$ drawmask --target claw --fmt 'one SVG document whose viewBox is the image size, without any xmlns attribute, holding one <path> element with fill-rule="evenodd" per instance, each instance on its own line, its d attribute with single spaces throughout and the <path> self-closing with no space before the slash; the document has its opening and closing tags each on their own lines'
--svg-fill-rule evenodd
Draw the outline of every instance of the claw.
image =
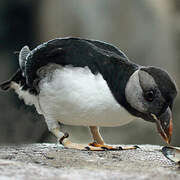
<svg viewBox="0 0 180 180">
<path fill-rule="evenodd" d="M 59 141 L 60 144 L 63 144 L 63 140 L 69 137 L 69 135 L 66 131 L 66 133 L 64 133 L 64 135 Z"/>
<path fill-rule="evenodd" d="M 140 147 L 136 145 L 133 147 L 136 149 L 140 149 Z"/>
<path fill-rule="evenodd" d="M 104 146 L 100 147 L 105 150 L 106 151 L 107 150 L 111 150 L 109 149 L 108 148 Z"/>
<path fill-rule="evenodd" d="M 138 149 L 139 148 L 140 150 L 140 147 L 136 145 L 135 146 L 127 147 L 123 147 L 122 150 L 129 150 Z"/>
<path fill-rule="evenodd" d="M 120 145 L 118 148 L 119 150 L 123 150 L 123 149 Z"/>
<path fill-rule="evenodd" d="M 89 146 L 87 146 L 86 145 L 85 150 L 90 151 L 91 150 Z"/>
</svg>

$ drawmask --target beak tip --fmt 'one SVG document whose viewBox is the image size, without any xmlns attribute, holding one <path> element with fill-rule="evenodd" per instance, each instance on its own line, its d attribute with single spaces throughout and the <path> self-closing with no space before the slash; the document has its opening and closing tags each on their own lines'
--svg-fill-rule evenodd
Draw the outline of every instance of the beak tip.
<svg viewBox="0 0 180 180">
<path fill-rule="evenodd" d="M 167 144 L 169 145 L 171 141 L 172 132 L 173 128 L 172 118 L 171 111 L 169 109 L 168 107 L 168 110 L 163 118 L 157 118 L 154 114 L 153 117 L 155 120 L 157 127 L 158 131 Z M 167 122 L 169 123 L 164 123 L 164 121 Z"/>
<path fill-rule="evenodd" d="M 167 144 L 170 144 L 171 140 L 172 132 L 173 128 L 172 119 L 170 119 L 169 126 L 167 134 Z"/>
</svg>

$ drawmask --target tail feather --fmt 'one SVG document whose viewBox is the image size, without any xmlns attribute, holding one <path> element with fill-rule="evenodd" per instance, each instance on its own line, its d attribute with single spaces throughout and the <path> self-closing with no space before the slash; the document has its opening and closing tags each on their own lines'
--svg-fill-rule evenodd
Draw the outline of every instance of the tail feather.
<svg viewBox="0 0 180 180">
<path fill-rule="evenodd" d="M 0 89 L 4 91 L 6 91 L 10 89 L 11 81 L 7 80 L 9 81 L 6 81 L 1 84 L 0 85 Z"/>
<path fill-rule="evenodd" d="M 19 84 L 20 83 L 22 83 L 22 80 L 25 84 L 25 79 L 22 75 L 22 73 L 21 69 L 18 69 L 16 73 L 15 72 L 13 76 L 12 74 L 12 77 L 8 80 L 0 84 L 0 90 L 6 91 L 10 89 L 11 87 L 11 82 L 15 82 Z"/>
<path fill-rule="evenodd" d="M 26 84 L 26 80 L 24 76 L 24 72 L 25 68 L 26 58 L 30 52 L 30 50 L 28 46 L 24 46 L 19 53 L 19 65 L 20 67 L 14 75 L 8 80 L 0 84 L 0 90 L 6 91 L 10 89 L 11 87 L 11 82 L 13 81 L 19 84 L 19 82 L 22 86 Z"/>
</svg>

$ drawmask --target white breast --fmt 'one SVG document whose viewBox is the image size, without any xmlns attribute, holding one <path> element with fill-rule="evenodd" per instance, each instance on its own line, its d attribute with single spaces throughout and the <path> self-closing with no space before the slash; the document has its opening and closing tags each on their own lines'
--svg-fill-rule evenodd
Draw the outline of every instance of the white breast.
<svg viewBox="0 0 180 180">
<path fill-rule="evenodd" d="M 94 76 L 88 68 L 80 68 L 67 66 L 65 67 L 60 66 L 49 76 L 47 76 L 40 82 L 39 87 L 40 89 L 39 100 L 41 108 L 44 114 L 62 123 L 71 125 L 92 126 L 119 126 L 127 123 L 133 120 L 133 117 L 122 107 L 118 104 L 112 95 L 106 82 L 103 78 L 101 74 Z"/>
</svg>

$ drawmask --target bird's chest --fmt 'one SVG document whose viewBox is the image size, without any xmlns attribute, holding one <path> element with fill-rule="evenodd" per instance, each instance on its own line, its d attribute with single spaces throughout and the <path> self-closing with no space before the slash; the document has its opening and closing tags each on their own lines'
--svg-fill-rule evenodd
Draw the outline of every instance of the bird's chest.
<svg viewBox="0 0 180 180">
<path fill-rule="evenodd" d="M 109 89 L 106 82 L 99 73 L 95 77 L 88 68 L 84 68 L 60 67 L 53 72 L 52 78 L 46 77 L 40 82 L 40 92 L 39 96 L 40 104 L 44 113 L 62 123 L 71 125 L 92 126 L 116 126 L 125 124 L 134 119 L 127 111 L 116 102 Z"/>
</svg>

